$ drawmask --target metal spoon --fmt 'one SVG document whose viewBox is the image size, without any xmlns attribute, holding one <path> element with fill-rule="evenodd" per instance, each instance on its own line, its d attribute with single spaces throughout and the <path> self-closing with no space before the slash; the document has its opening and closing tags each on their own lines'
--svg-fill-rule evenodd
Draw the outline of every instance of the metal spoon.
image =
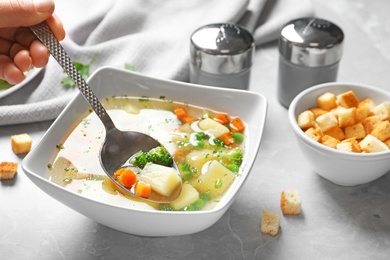
<svg viewBox="0 0 390 260">
<path fill-rule="evenodd" d="M 52 55 L 62 67 L 67 74 L 73 81 L 85 98 L 89 103 L 102 122 L 106 130 L 106 138 L 102 145 L 100 152 L 100 162 L 105 172 L 111 180 L 127 194 L 140 198 L 134 194 L 134 192 L 126 188 L 114 179 L 114 172 L 121 167 L 135 154 L 140 151 L 148 151 L 161 145 L 158 141 L 148 135 L 139 132 L 131 131 L 121 131 L 116 128 L 112 120 L 107 113 L 105 109 L 76 68 L 70 58 L 54 35 L 46 22 L 41 23 L 30 27 L 31 30 L 37 37 L 47 48 Z M 180 193 L 181 187 L 178 188 L 174 194 L 168 197 L 160 196 L 156 196 L 152 199 L 146 199 L 159 203 L 165 203 L 176 199 Z M 179 176 L 181 175 L 173 161 L 173 167 Z"/>
</svg>

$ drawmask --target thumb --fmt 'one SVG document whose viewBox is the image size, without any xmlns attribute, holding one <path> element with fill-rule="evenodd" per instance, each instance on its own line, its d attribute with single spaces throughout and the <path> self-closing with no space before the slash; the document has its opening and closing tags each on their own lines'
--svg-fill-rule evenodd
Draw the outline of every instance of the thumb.
<svg viewBox="0 0 390 260">
<path fill-rule="evenodd" d="M 47 19 L 54 11 L 55 6 L 53 0 L 10 0 L 6 1 L 0 1 L 0 28 L 12 27 L 29 26 L 37 24 Z"/>
</svg>

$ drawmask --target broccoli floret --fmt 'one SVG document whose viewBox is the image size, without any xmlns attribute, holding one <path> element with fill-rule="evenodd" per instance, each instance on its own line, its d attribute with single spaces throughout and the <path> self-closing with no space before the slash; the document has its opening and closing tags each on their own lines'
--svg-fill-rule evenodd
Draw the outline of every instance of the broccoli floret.
<svg viewBox="0 0 390 260">
<path fill-rule="evenodd" d="M 179 169 L 181 173 L 182 178 L 186 181 L 191 179 L 194 173 L 196 173 L 196 169 L 195 168 L 191 168 L 190 164 L 186 163 L 182 163 L 178 165 Z"/>
<path fill-rule="evenodd" d="M 147 163 L 152 163 L 170 167 L 172 167 L 173 163 L 173 161 L 172 157 L 168 152 L 163 146 L 159 146 L 159 147 L 154 148 L 147 152 L 142 151 L 136 154 L 132 160 L 131 161 L 132 164 L 140 168 L 144 168 Z"/>
<path fill-rule="evenodd" d="M 225 164 L 233 164 L 237 166 L 241 166 L 243 159 L 243 153 L 241 149 L 237 148 L 233 149 L 226 153 L 221 155 L 221 156 L 227 163 Z"/>
<path fill-rule="evenodd" d="M 147 152 L 145 152 L 141 151 L 135 155 L 136 156 L 132 158 L 131 163 L 135 166 L 139 167 L 139 168 L 143 169 L 145 165 L 149 162 L 149 157 Z"/>
</svg>

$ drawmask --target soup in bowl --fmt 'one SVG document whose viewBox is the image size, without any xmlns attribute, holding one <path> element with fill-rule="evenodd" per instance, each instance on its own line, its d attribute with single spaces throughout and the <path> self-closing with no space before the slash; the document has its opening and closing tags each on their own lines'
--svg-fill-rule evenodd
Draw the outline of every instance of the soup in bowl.
<svg viewBox="0 0 390 260">
<path fill-rule="evenodd" d="M 253 165 L 259 148 L 267 110 L 266 101 L 262 95 L 248 91 L 209 87 L 153 78 L 132 72 L 107 67 L 99 70 L 90 77 L 89 84 L 102 102 L 118 128 L 122 130 L 132 130 L 146 133 L 159 140 L 173 157 L 180 171 L 183 183 L 182 192 L 179 198 L 169 203 L 159 204 L 126 196 L 107 178 L 100 165 L 98 155 L 105 134 L 103 125 L 80 94 L 75 97 L 56 120 L 41 140 L 26 157 L 23 162 L 23 169 L 31 180 L 46 193 L 80 213 L 102 224 L 127 233 L 146 236 L 163 236 L 188 234 L 200 231 L 212 225 L 223 215 L 233 202 L 248 176 Z M 151 163 L 142 166 L 148 168 Z"/>
</svg>

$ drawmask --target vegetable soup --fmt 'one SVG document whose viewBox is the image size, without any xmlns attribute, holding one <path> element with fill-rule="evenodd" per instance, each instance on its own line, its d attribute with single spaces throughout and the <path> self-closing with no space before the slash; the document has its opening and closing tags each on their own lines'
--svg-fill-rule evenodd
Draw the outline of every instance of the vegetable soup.
<svg viewBox="0 0 390 260">
<path fill-rule="evenodd" d="M 179 169 L 183 184 L 182 191 L 179 197 L 172 202 L 164 204 L 158 204 L 126 195 L 107 177 L 100 165 L 99 158 L 100 147 L 105 137 L 105 128 L 95 113 L 90 110 L 72 131 L 63 143 L 57 145 L 58 152 L 53 162 L 48 165 L 50 172 L 50 180 L 70 190 L 88 198 L 119 206 L 174 211 L 184 211 L 203 210 L 212 208 L 227 191 L 236 178 L 240 177 L 240 167 L 242 163 L 245 147 L 245 124 L 239 117 L 183 103 L 167 100 L 163 97 L 156 99 L 144 97 L 139 98 L 123 96 L 116 96 L 102 100 L 103 104 L 113 121 L 120 130 L 129 130 L 142 132 L 151 136 L 158 140 L 173 157 Z M 147 160 L 150 156 L 145 152 L 133 161 L 140 168 L 153 168 Z M 140 187 L 143 193 L 147 195 L 145 187 Z"/>
</svg>

